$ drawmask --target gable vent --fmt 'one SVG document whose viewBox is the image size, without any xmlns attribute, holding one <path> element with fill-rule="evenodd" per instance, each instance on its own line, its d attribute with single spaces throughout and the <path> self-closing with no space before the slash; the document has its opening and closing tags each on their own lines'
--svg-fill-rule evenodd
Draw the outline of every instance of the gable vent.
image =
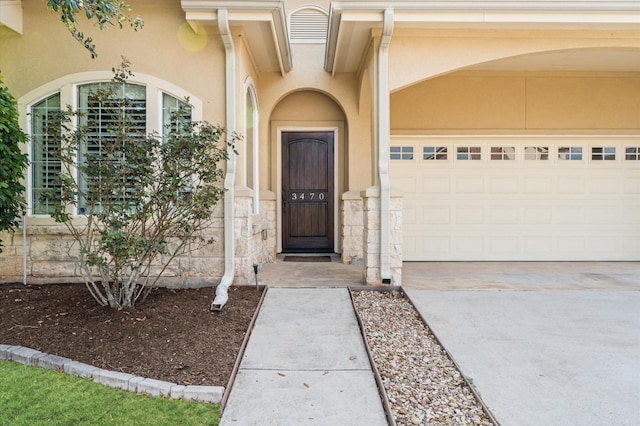
<svg viewBox="0 0 640 426">
<path fill-rule="evenodd" d="M 328 14 L 321 10 L 314 8 L 305 8 L 294 12 L 290 18 L 290 43 L 320 44 L 326 42 L 328 23 Z"/>
</svg>

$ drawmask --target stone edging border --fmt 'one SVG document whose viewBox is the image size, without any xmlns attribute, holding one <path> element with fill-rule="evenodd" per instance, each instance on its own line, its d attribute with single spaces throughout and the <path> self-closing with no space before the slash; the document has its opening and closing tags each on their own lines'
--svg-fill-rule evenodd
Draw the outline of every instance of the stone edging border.
<svg viewBox="0 0 640 426">
<path fill-rule="evenodd" d="M 8 360 L 18 363 L 75 375 L 84 378 L 92 379 L 93 381 L 110 387 L 140 394 L 178 399 L 212 403 L 221 403 L 225 388 L 220 386 L 179 385 L 174 383 L 132 375 L 127 373 L 106 370 L 60 356 L 48 354 L 40 351 L 25 347 L 0 344 L 0 360 Z"/>
</svg>

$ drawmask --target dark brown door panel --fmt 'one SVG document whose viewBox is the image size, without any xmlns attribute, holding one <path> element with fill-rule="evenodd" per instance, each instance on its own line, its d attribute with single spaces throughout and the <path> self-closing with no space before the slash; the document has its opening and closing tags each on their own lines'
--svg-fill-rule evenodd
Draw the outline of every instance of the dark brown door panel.
<svg viewBox="0 0 640 426">
<path fill-rule="evenodd" d="M 282 156 L 283 244 L 283 252 L 333 252 L 334 212 L 334 169 L 333 165 L 334 145 L 333 132 L 283 132 L 282 137 Z"/>
</svg>

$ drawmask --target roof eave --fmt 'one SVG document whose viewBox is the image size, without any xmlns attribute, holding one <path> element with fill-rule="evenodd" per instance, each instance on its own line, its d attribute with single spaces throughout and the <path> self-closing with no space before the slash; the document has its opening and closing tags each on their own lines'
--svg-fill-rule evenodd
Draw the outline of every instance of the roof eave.
<svg viewBox="0 0 640 426">
<path fill-rule="evenodd" d="M 217 19 L 217 10 L 222 9 L 229 11 L 230 22 L 238 21 L 264 23 L 264 16 L 269 16 L 273 37 L 273 42 L 278 55 L 281 74 L 291 71 L 293 65 L 287 31 L 286 17 L 283 0 L 232 0 L 228 1 L 212 0 L 181 0 L 181 5 L 188 22 L 194 27 L 196 22 L 204 22 L 211 23 Z"/>
<path fill-rule="evenodd" d="M 0 0 L 0 26 L 5 26 L 19 34 L 23 34 L 23 15 L 22 0 Z"/>
</svg>

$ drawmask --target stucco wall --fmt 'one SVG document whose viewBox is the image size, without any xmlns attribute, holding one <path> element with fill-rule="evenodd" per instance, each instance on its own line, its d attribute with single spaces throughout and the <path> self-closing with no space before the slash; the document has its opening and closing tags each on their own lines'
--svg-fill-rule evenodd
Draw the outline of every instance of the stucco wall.
<svg viewBox="0 0 640 426">
<path fill-rule="evenodd" d="M 637 133 L 640 129 L 640 73 L 528 73 L 477 73 L 465 72 L 431 79 L 391 94 L 391 127 L 394 134 L 420 134 L 444 132 L 471 133 L 553 133 L 560 134 L 583 133 Z"/>
<path fill-rule="evenodd" d="M 24 32 L 21 36 L 3 27 L 0 39 L 0 68 L 5 79 L 5 83 L 15 97 L 19 98 L 30 91 L 51 81 L 69 74 L 87 71 L 108 71 L 119 63 L 123 55 L 132 62 L 132 71 L 151 75 L 179 86 L 188 92 L 197 93 L 203 100 L 203 119 L 214 122 L 224 122 L 224 99 L 220 91 L 220 85 L 224 80 L 224 52 L 218 33 L 209 27 L 199 36 L 195 35 L 186 22 L 179 2 L 142 0 L 135 2 L 131 14 L 143 16 L 145 23 L 144 28 L 137 32 L 127 27 L 121 30 L 115 27 L 101 31 L 88 22 L 83 22 L 79 29 L 92 36 L 98 50 L 98 58 L 92 60 L 88 52 L 72 38 L 55 14 L 50 13 L 46 7 L 46 3 L 40 0 L 24 0 Z"/>
<path fill-rule="evenodd" d="M 561 30 L 557 29 L 539 30 L 513 29 L 441 29 L 429 29 L 419 30 L 398 28 L 393 34 L 390 50 L 389 86 L 392 93 L 424 80 L 456 71 L 461 71 L 480 64 L 486 66 L 506 58 L 514 58 L 528 55 L 533 56 L 550 52 L 567 52 L 573 50 L 577 52 L 637 52 L 640 48 L 640 32 L 636 30 Z M 571 70 L 581 70 L 580 64 L 576 64 Z"/>
<path fill-rule="evenodd" d="M 261 138 L 265 135 L 272 135 L 272 120 L 300 121 L 299 126 L 308 126 L 313 124 L 300 116 L 309 117 L 313 120 L 319 120 L 313 116 L 316 106 L 311 104 L 301 110 L 289 110 L 290 114 L 286 115 L 276 110 L 280 110 L 280 104 L 285 98 L 298 91 L 313 91 L 321 93 L 333 100 L 342 112 L 345 123 L 346 157 L 350 173 L 345 170 L 345 190 L 361 190 L 371 185 L 371 109 L 361 109 L 359 79 L 357 75 L 349 74 L 332 76 L 324 70 L 324 44 L 293 44 L 291 48 L 294 67 L 292 71 L 283 76 L 278 73 L 262 73 L 259 84 L 260 90 L 261 123 L 260 132 Z M 269 177 L 273 185 L 273 173 L 278 172 L 272 169 L 265 175 L 261 175 L 261 182 L 265 182 L 264 178 Z M 272 157 L 266 166 L 273 168 L 277 160 Z M 263 185 L 263 189 L 277 190 L 273 186 L 266 189 Z M 370 91 L 370 86 L 364 88 Z"/>
</svg>

